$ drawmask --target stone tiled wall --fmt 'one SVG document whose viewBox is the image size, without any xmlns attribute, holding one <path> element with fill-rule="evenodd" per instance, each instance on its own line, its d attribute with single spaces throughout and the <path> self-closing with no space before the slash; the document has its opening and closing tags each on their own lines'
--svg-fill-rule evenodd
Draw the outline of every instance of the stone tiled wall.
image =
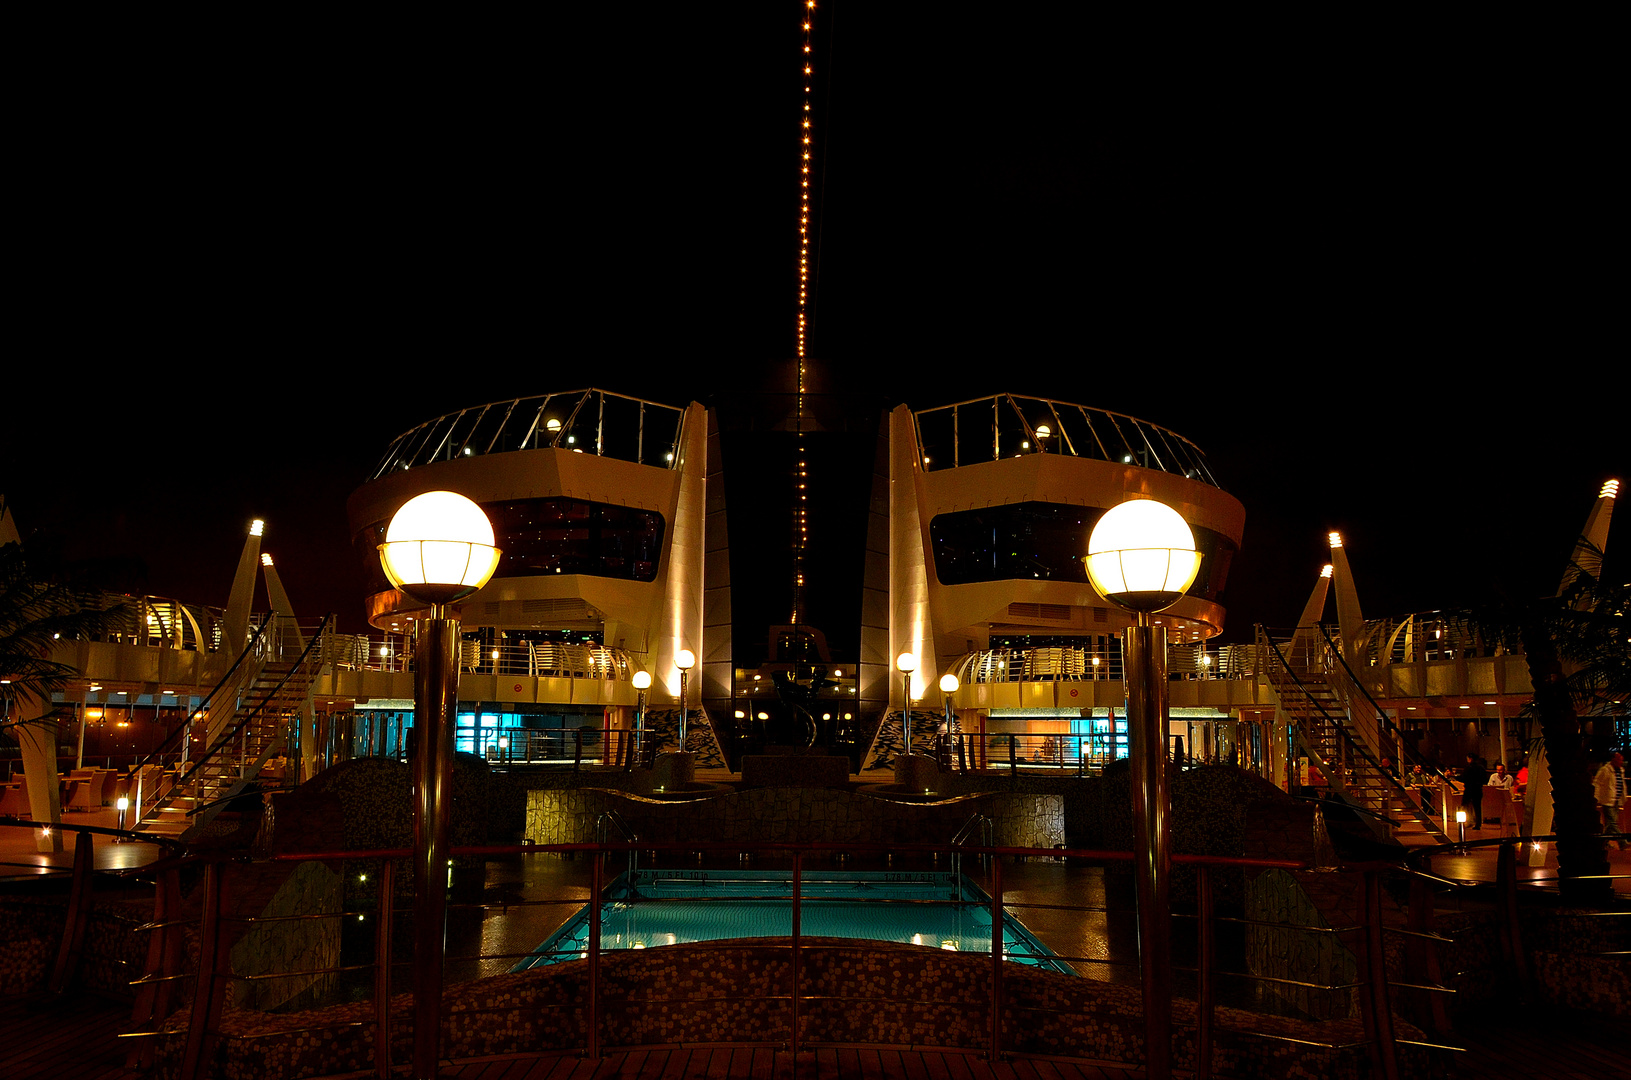
<svg viewBox="0 0 1631 1080">
<path fill-rule="evenodd" d="M 1359 964 L 1350 946 L 1352 935 L 1333 934 L 1330 928 L 1354 926 L 1361 923 L 1363 878 L 1360 874 L 1268 870 L 1256 876 L 1247 885 L 1246 918 L 1255 922 L 1247 930 L 1247 968 L 1254 974 L 1318 984 L 1322 987 L 1345 987 L 1359 980 Z M 1294 1014 L 1320 1020 L 1350 1019 L 1359 1017 L 1357 989 L 1325 989 L 1264 982 L 1258 987 L 1267 1008 L 1280 1002 Z M 1273 926 L 1255 925 L 1256 921 L 1277 923 Z"/>
<path fill-rule="evenodd" d="M 335 870 L 316 862 L 300 862 L 282 877 L 282 882 L 260 910 L 229 950 L 233 975 L 243 976 L 333 968 L 339 964 L 341 932 L 338 918 L 306 919 L 288 917 L 341 912 L 341 878 Z M 229 999 L 237 1006 L 265 1010 L 282 1006 L 303 996 L 320 1000 L 334 981 L 334 974 L 289 976 L 271 979 L 235 980 L 229 983 Z M 282 870 L 285 864 L 271 864 Z"/>
<path fill-rule="evenodd" d="M 1064 843 L 1063 808 L 1061 797 L 998 793 L 962 797 L 932 804 L 905 804 L 845 790 L 802 788 L 761 788 L 682 802 L 652 800 L 615 791 L 582 788 L 529 791 L 526 838 L 539 844 L 570 843 L 591 841 L 596 817 L 607 809 L 619 812 L 642 841 L 661 843 L 698 839 L 728 843 L 768 839 L 786 842 L 946 843 L 975 812 L 992 817 L 998 846 L 1052 847 Z"/>
<path fill-rule="evenodd" d="M 800 1007 L 801 1039 L 812 1042 L 983 1048 L 990 1039 L 990 959 L 913 946 L 810 938 L 801 951 Z M 750 939 L 606 954 L 601 973 L 601 1040 L 604 1047 L 706 1042 L 785 1042 L 789 1036 L 791 972 L 786 940 Z M 454 1059 L 585 1046 L 588 965 L 578 961 L 451 987 L 444 996 L 443 1055 Z M 1142 1055 L 1142 1012 L 1139 990 L 1009 965 L 1003 971 L 1006 1005 L 1001 1021 L 1003 1046 L 1009 1050 L 1137 1063 Z M 230 1009 L 211 1074 L 226 1080 L 256 1080 L 268 1074 L 290 1078 L 371 1068 L 374 1029 L 372 1005 L 365 1002 L 276 1017 Z M 1226 1077 L 1325 1077 L 1354 1080 L 1370 1075 L 1364 1049 L 1332 1050 L 1285 1041 L 1244 1038 L 1232 1032 L 1249 1031 L 1341 1045 L 1363 1040 L 1357 1021 L 1310 1023 L 1219 1008 L 1214 1073 Z M 1175 1001 L 1174 1064 L 1179 1071 L 1194 1068 L 1193 1003 Z M 392 1056 L 405 1063 L 411 1051 L 410 998 L 392 998 Z M 1403 1075 L 1426 1076 L 1423 1052 L 1404 1046 Z M 174 1036 L 160 1050 L 171 1069 L 180 1055 L 183 1039 Z M 1420 1038 L 1416 1030 L 1404 1024 L 1402 1037 Z"/>
</svg>

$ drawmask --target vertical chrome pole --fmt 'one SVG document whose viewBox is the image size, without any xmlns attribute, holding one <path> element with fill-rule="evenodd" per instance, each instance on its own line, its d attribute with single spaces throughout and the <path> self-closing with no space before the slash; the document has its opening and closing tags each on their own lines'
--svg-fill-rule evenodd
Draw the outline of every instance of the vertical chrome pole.
<svg viewBox="0 0 1631 1080">
<path fill-rule="evenodd" d="M 448 875 L 448 834 L 453 757 L 452 734 L 457 696 L 459 622 L 437 605 L 431 619 L 423 620 L 415 655 L 415 723 L 419 728 L 414 766 L 415 947 L 414 960 L 414 1033 L 413 1076 L 418 1080 L 433 1080 L 438 1074 L 441 1001 L 445 961 L 446 895 Z"/>
<path fill-rule="evenodd" d="M 391 1073 L 390 1031 L 390 990 L 392 970 L 392 955 L 391 944 L 394 919 L 394 860 L 384 858 L 380 863 L 376 893 L 374 997 L 375 1037 L 374 1047 L 375 1075 L 379 1080 L 389 1080 Z"/>
<path fill-rule="evenodd" d="M 588 1027 L 585 1052 L 587 1057 L 597 1059 L 601 1057 L 600 1034 L 601 1020 L 600 987 L 602 936 L 602 907 L 604 846 L 598 846 L 593 854 L 591 872 L 591 895 L 589 904 L 588 967 L 587 975 Z"/>
<path fill-rule="evenodd" d="M 688 671 L 683 669 L 680 672 L 680 682 L 681 714 L 679 732 L 679 752 L 684 752 L 686 744 L 688 713 L 688 695 L 687 691 Z"/>
<path fill-rule="evenodd" d="M 797 1056 L 800 1048 L 799 1028 L 800 1022 L 799 997 L 799 986 L 802 883 L 802 851 L 794 851 L 793 856 L 791 907 L 790 983 L 790 1013 L 791 1021 L 789 1047 L 796 1067 Z"/>
<path fill-rule="evenodd" d="M 1004 939 L 1003 890 L 1000 855 L 991 855 L 991 895 L 992 899 L 991 920 L 991 1021 L 988 1060 L 994 1065 L 1001 1060 L 1002 1008 L 1002 965 L 1004 961 Z"/>
<path fill-rule="evenodd" d="M 903 673 L 904 686 L 903 739 L 903 756 L 911 754 L 911 722 L 910 695 L 911 673 Z"/>
<path fill-rule="evenodd" d="M 1146 1074 L 1151 1080 L 1167 1080 L 1171 1074 L 1171 1024 L 1172 982 L 1170 936 L 1170 794 L 1165 732 L 1167 709 L 1166 628 L 1151 625 L 1147 613 L 1139 613 L 1137 624 L 1126 628 L 1124 639 L 1124 666 L 1130 742 L 1132 801 L 1136 855 L 1141 856 L 1137 871 L 1138 938 L 1145 1018 Z"/>
</svg>

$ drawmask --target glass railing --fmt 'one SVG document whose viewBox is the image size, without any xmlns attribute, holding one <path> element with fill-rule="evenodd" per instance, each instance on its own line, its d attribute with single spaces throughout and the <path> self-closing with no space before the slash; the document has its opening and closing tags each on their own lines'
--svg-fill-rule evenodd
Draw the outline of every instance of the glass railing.
<svg viewBox="0 0 1631 1080">
<path fill-rule="evenodd" d="M 1217 487 L 1201 450 L 1191 441 L 1163 427 L 1123 414 L 1049 399 L 1002 394 L 915 413 L 921 463 L 926 470 L 938 470 L 1034 454 L 1051 453 L 1134 465 L 1180 475 Z"/>
<path fill-rule="evenodd" d="M 583 389 L 472 406 L 429 420 L 397 437 L 372 474 L 372 479 L 435 462 L 519 450 L 553 448 L 615 458 L 663 468 L 674 466 L 683 413 L 681 408 L 594 389 Z"/>
</svg>

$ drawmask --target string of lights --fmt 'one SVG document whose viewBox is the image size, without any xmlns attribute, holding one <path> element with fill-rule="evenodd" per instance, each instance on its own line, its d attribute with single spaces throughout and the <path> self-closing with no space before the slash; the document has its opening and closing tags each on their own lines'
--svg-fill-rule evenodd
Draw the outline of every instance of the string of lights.
<svg viewBox="0 0 1631 1080">
<path fill-rule="evenodd" d="M 813 146 L 813 44 L 814 0 L 805 0 L 802 24 L 802 51 L 803 92 L 799 131 L 800 176 L 798 233 L 799 239 L 796 355 L 795 433 L 797 442 L 797 462 L 793 506 L 793 568 L 791 624 L 796 626 L 802 621 L 805 559 L 809 525 L 807 488 L 808 478 L 804 423 L 805 385 L 809 326 L 810 257 L 810 187 Z"/>
</svg>

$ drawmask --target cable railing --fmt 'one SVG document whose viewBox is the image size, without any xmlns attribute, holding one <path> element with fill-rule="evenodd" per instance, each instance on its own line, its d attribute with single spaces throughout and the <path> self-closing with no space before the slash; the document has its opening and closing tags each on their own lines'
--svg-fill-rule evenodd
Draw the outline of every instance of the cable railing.
<svg viewBox="0 0 1631 1080">
<path fill-rule="evenodd" d="M 1045 1002 L 1021 978 L 1035 957 L 997 933 L 984 938 L 983 953 L 941 960 L 936 988 L 956 963 L 971 965 L 952 985 L 985 971 L 973 996 L 897 981 L 893 994 L 835 980 L 860 943 L 810 936 L 796 914 L 788 937 L 716 942 L 708 955 L 734 954 L 769 978 L 753 995 L 731 997 L 710 986 L 668 988 L 660 979 L 667 968 L 702 977 L 651 940 L 645 951 L 613 948 L 605 921 L 621 904 L 649 902 L 609 888 L 602 856 L 651 850 L 678 868 L 698 852 L 791 865 L 781 896 L 798 913 L 831 901 L 814 887 L 831 860 L 973 855 L 991 862 L 981 879 L 986 926 L 1004 926 L 1005 911 L 1079 918 L 1117 912 L 1109 903 L 1046 903 L 1017 896 L 1005 859 L 1060 860 L 1109 868 L 1135 861 L 1132 852 L 996 846 L 977 816 L 947 845 L 877 845 L 757 842 L 601 843 L 458 846 L 450 852 L 459 867 L 477 868 L 490 858 L 587 857 L 590 932 L 581 942 L 556 951 L 562 979 L 537 983 L 538 1000 L 507 982 L 500 1001 L 484 1003 L 479 979 L 449 990 L 459 1004 L 442 1016 L 456 1046 L 482 1045 L 484 1055 L 580 1049 L 589 1057 L 637 1035 L 642 1016 L 701 1008 L 722 1033 L 711 1042 L 784 1042 L 791 1050 L 844 1043 L 831 1033 L 832 1008 L 858 1013 L 939 1006 L 948 1032 L 983 1032 L 971 1046 L 993 1056 L 1028 1052 L 1030 1020 L 1069 1024 L 1066 984 L 1050 984 Z M 392 868 L 411 851 L 392 849 L 285 853 L 257 865 L 367 862 L 372 872 L 361 904 L 293 915 L 235 916 L 226 902 L 236 875 L 254 872 L 241 854 L 222 852 L 164 860 L 132 872 L 156 881 L 153 918 L 138 929 L 151 937 L 146 968 L 137 979 L 130 1064 L 148 1068 L 162 1052 L 183 1080 L 198 1078 L 236 1042 L 288 1052 L 295 1031 L 326 1034 L 299 1044 L 337 1046 L 382 1078 L 401 1060 L 410 1011 L 392 998 L 413 960 L 400 954 L 400 921 L 413 913 Z M 1175 1019 L 1183 1049 L 1179 1062 L 1198 1076 L 1211 1076 L 1220 1049 L 1265 1040 L 1338 1052 L 1365 1048 L 1375 1075 L 1397 1076 L 1402 1052 L 1455 1049 L 1430 1032 L 1448 1030 L 1443 1006 L 1450 994 L 1437 953 L 1451 939 L 1435 927 L 1435 895 L 1463 885 L 1429 871 L 1376 862 L 1336 868 L 1356 881 L 1356 915 L 1345 925 L 1313 926 L 1218 911 L 1218 874 L 1306 869 L 1297 861 L 1177 855 L 1174 864 L 1194 871 L 1194 908 L 1174 911 L 1174 937 L 1183 942 L 1174 968 L 1194 991 Z M 1354 957 L 1351 978 L 1240 969 L 1237 942 L 1256 933 L 1310 935 L 1338 942 Z M 85 956 L 94 833 L 163 845 L 163 839 L 80 826 L 61 942 L 47 984 L 52 993 L 70 987 Z M 1516 870 L 1519 845 L 1556 837 L 1508 837 L 1466 846 L 1500 846 L 1496 888 L 1499 946 L 1505 970 L 1527 987 L 1535 984 L 1518 909 L 1523 884 Z M 226 944 L 240 937 L 245 932 L 340 938 L 344 926 L 348 943 L 329 952 L 334 962 L 303 960 L 297 968 L 246 971 Z M 1267 1022 L 1248 986 L 1352 1003 L 1357 1021 L 1347 1036 L 1340 1024 L 1308 1029 Z M 236 1013 L 259 1019 L 223 1026 L 237 988 L 289 983 L 320 990 L 289 1023 L 267 1012 Z M 482 922 L 583 905 L 583 895 L 470 901 L 455 886 L 453 910 Z M 509 949 L 485 929 L 452 942 L 456 964 L 502 963 L 540 954 Z M 503 1017 L 520 1009 L 569 1040 L 533 1048 Z M 1131 958 L 1054 950 L 1052 959 L 1097 970 L 1136 971 Z M 1409 887 L 1405 925 L 1387 918 L 1386 885 L 1393 880 Z M 968 899 L 867 901 L 884 915 L 899 905 L 971 909 Z M 190 913 L 181 907 L 179 881 L 201 875 L 203 894 Z M 1426 1010 L 1425 1035 L 1402 1029 L 1396 1014 Z M 1412 853 L 1415 862 L 1462 849 L 1446 845 Z M 727 1021 L 734 1009 L 748 1019 L 740 1032 Z M 1631 912 L 1606 910 L 1590 914 L 1623 918 Z"/>
<path fill-rule="evenodd" d="M 455 862 L 555 854 L 588 856 L 589 881 L 588 934 L 549 954 L 568 981 L 556 984 L 565 999 L 525 1003 L 532 1015 L 554 1011 L 577 1035 L 577 1047 L 592 1058 L 629 1035 L 640 1013 L 706 1007 L 724 1042 L 770 1038 L 793 1050 L 834 1044 L 827 1021 L 834 1006 L 861 1011 L 917 1007 L 914 996 L 930 989 L 902 986 L 905 1000 L 832 981 L 858 943 L 807 935 L 799 915 L 832 899 L 803 885 L 820 877 L 819 868 L 837 856 L 872 858 L 964 854 L 991 859 L 982 887 L 982 925 L 1006 927 L 1005 913 L 1105 913 L 1106 905 L 1026 901 L 1004 879 L 1005 859 L 1062 859 L 1108 866 L 1133 862 L 1132 852 L 974 845 L 887 845 L 687 842 L 664 844 L 626 841 L 583 844 L 454 847 Z M 1215 875 L 1221 872 L 1303 869 L 1299 861 L 1178 855 L 1173 862 L 1195 870 L 1197 907 L 1174 918 L 1193 927 L 1185 936 L 1192 962 L 1175 965 L 1194 984 L 1196 1006 L 1177 1020 L 1197 1075 L 1209 1076 L 1219 1044 L 1262 1039 L 1309 1043 L 1334 1052 L 1366 1047 L 1374 1061 L 1395 1061 L 1399 1045 L 1438 1045 L 1400 1035 L 1391 1016 L 1393 985 L 1385 969 L 1381 880 L 1396 867 L 1364 867 L 1364 919 L 1348 927 L 1310 927 L 1219 915 L 1214 900 Z M 219 1040 L 227 986 L 252 979 L 334 979 L 333 996 L 351 998 L 371 983 L 372 1001 L 305 1010 L 298 1021 L 303 1030 L 328 1030 L 326 1041 L 352 1041 L 364 1060 L 370 1043 L 376 1076 L 390 1075 L 393 1048 L 410 1014 L 392 1000 L 393 976 L 411 968 L 394 953 L 394 923 L 412 913 L 399 899 L 392 864 L 412 854 L 406 848 L 340 852 L 304 852 L 275 856 L 276 862 L 379 860 L 370 906 L 309 916 L 239 919 L 227 915 L 222 900 L 238 867 L 228 859 L 205 859 L 205 893 L 197 934 L 204 944 L 191 971 L 180 952 L 159 943 L 150 954 L 173 959 L 156 963 L 137 985 L 148 988 L 187 980 L 198 984 L 183 1028 L 154 1013 L 130 1036 L 140 1042 L 135 1055 L 153 1055 L 161 1038 L 184 1043 L 179 1078 L 201 1076 L 205 1049 Z M 661 985 L 619 990 L 639 984 L 638 964 L 670 967 L 660 939 L 642 949 L 612 948 L 606 920 L 626 903 L 663 904 L 609 891 L 602 856 L 638 849 L 684 858 L 700 852 L 790 863 L 781 895 L 793 908 L 792 933 L 784 939 L 710 941 L 708 954 L 741 953 L 741 963 L 765 972 L 770 981 L 753 994 L 734 997 L 706 989 L 669 995 Z M 980 1033 L 974 1046 L 995 1057 L 1029 1049 L 1023 1023 L 1007 1017 L 1057 1015 L 1064 1009 L 1055 986 L 1043 1002 L 1020 978 L 1037 957 L 1004 934 L 990 934 L 982 954 L 964 955 L 971 975 L 984 965 L 986 989 L 975 998 L 937 1002 L 961 1014 L 956 1030 Z M 327 920 L 348 923 L 372 917 L 373 958 L 249 977 L 233 971 L 228 951 L 209 943 L 228 940 L 227 925 Z M 1303 1038 L 1266 1024 L 1261 1030 L 1220 1024 L 1218 1009 L 1243 996 L 1218 989 L 1225 980 L 1293 985 L 1357 1000 L 1360 1022 L 1342 1039 Z M 1260 927 L 1341 937 L 1361 958 L 1361 977 L 1338 984 L 1237 970 L 1219 961 L 1218 933 L 1240 936 Z M 513 989 L 495 1010 L 474 999 L 443 1018 L 456 1043 L 462 1027 L 478 1027 L 523 1005 Z M 546 898 L 451 904 L 450 911 L 479 912 L 485 919 L 540 908 L 582 905 L 579 899 Z M 1134 969 L 1132 959 L 1051 951 L 1050 961 L 1096 968 Z M 448 957 L 454 965 L 538 958 L 541 950 L 485 950 Z M 898 904 L 969 909 L 969 900 L 863 900 L 884 912 Z M 168 936 L 185 932 L 185 923 L 158 912 L 146 930 Z M 735 1037 L 721 1014 L 733 1007 L 754 1014 L 749 1028 Z M 524 1044 L 498 1051 L 488 1039 L 486 1052 L 526 1052 Z M 721 897 L 712 902 L 729 907 L 742 899 Z M 462 983 L 479 999 L 479 982 Z"/>
</svg>

